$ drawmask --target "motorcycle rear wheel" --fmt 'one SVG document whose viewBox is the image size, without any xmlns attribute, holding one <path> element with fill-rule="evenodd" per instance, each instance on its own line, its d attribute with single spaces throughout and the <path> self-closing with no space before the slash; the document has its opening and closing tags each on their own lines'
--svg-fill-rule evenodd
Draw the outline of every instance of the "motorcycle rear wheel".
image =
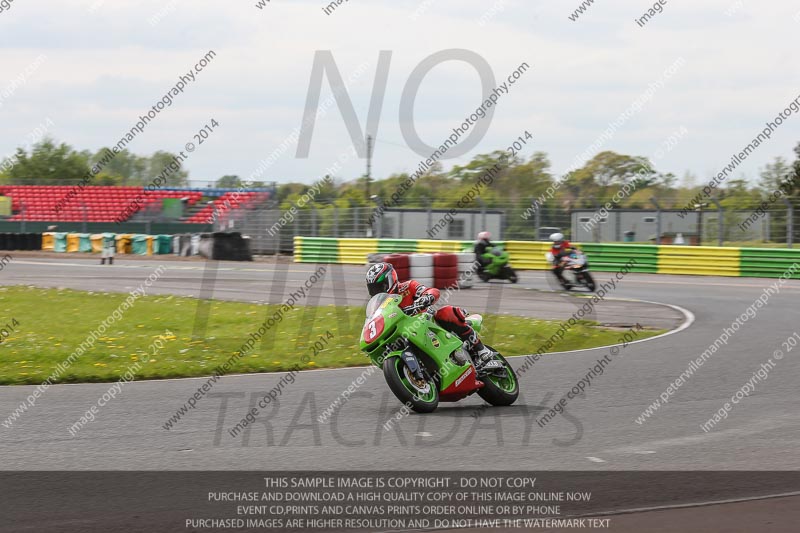
<svg viewBox="0 0 800 533">
<path fill-rule="evenodd" d="M 417 413 L 430 413 L 437 409 L 439 401 L 439 393 L 437 383 L 432 379 L 426 379 L 423 386 L 411 373 L 401 357 L 391 357 L 383 361 L 383 371 L 386 382 L 393 393 L 402 403 L 407 405 Z"/>
</svg>

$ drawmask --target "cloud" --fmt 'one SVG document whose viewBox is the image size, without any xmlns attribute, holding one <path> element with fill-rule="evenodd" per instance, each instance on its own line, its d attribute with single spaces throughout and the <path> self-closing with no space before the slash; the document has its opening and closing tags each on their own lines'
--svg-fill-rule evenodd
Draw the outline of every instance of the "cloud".
<svg viewBox="0 0 800 533">
<path fill-rule="evenodd" d="M 126 128 L 210 48 L 219 56 L 132 147 L 138 153 L 178 149 L 211 117 L 221 122 L 220 132 L 187 163 L 193 179 L 213 180 L 225 174 L 249 175 L 302 121 L 314 52 L 331 49 L 344 77 L 366 61 L 371 67 L 348 91 L 364 128 L 379 50 L 393 51 L 375 152 L 374 176 L 413 169 L 419 156 L 406 148 L 400 129 L 399 101 L 410 72 L 424 57 L 446 48 L 467 48 L 487 59 L 499 81 L 525 60 L 534 67 L 499 104 L 486 137 L 472 153 L 448 163 L 464 163 L 472 155 L 502 148 L 527 129 L 535 136 L 535 149 L 549 152 L 555 171 L 563 170 L 677 57 L 687 58 L 685 67 L 607 144 L 609 149 L 635 155 L 650 155 L 667 134 L 684 125 L 690 136 L 661 162 L 660 171 L 713 173 L 800 90 L 791 50 L 786 47 L 800 28 L 793 18 L 799 9 L 793 1 L 778 0 L 765 4 L 744 0 L 734 14 L 725 14 L 737 0 L 708 0 L 701 5 L 672 2 L 642 29 L 633 21 L 646 8 L 617 0 L 598 2 L 575 23 L 566 17 L 580 3 L 508 0 L 488 18 L 493 1 L 473 4 L 454 0 L 415 0 L 404 2 L 351 0 L 327 16 L 321 11 L 327 1 L 273 1 L 260 11 L 252 0 L 223 5 L 212 0 L 87 0 L 71 3 L 17 0 L 12 9 L 0 14 L 4 62 L 0 87 L 5 85 L 41 52 L 49 61 L 0 109 L 4 127 L 0 134 L 0 153 L 11 153 L 28 131 L 46 117 L 53 117 L 56 137 L 81 149 L 105 146 Z M 428 144 L 438 144 L 480 101 L 478 78 L 471 66 L 453 62 L 437 66 L 423 82 L 416 100 L 414 126 Z M 349 144 L 349 134 L 336 107 L 317 123 L 308 159 L 295 159 L 291 149 L 269 169 L 271 179 L 314 182 Z M 775 156 L 789 157 L 800 132 L 800 119 L 794 117 L 741 167 L 750 176 Z M 354 160 L 341 167 L 344 179 L 363 174 L 364 160 Z M 331 94 L 326 81 L 321 98 Z M 160 20 L 153 26 L 149 21 L 161 12 Z"/>
</svg>

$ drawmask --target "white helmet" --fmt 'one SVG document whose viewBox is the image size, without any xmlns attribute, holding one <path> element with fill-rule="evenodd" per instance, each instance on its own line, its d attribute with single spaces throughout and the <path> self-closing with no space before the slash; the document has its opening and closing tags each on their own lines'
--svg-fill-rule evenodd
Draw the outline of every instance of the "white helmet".
<svg viewBox="0 0 800 533">
<path fill-rule="evenodd" d="M 481 231 L 477 236 L 478 241 L 483 240 L 490 241 L 491 237 L 491 236 L 490 232 L 486 231 Z"/>
<path fill-rule="evenodd" d="M 549 236 L 549 239 L 555 244 L 559 244 L 564 240 L 564 236 L 563 234 L 559 232 L 560 233 L 554 233 Z"/>
</svg>

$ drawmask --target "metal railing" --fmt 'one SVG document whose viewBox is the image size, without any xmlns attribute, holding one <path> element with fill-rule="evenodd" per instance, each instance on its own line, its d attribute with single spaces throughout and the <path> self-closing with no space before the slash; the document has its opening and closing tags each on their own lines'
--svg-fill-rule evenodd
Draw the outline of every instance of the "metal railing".
<svg viewBox="0 0 800 533">
<path fill-rule="evenodd" d="M 476 231 L 489 228 L 495 240 L 547 240 L 551 233 L 560 232 L 574 242 L 622 242 L 724 246 L 792 246 L 799 236 L 795 210 L 791 205 L 774 205 L 762 211 L 733 210 L 711 205 L 686 213 L 673 209 L 613 209 L 606 212 L 588 208 L 572 209 L 547 206 L 526 212 L 528 205 L 506 205 L 458 211 L 463 223 L 449 223 L 442 231 L 429 232 L 437 223 L 441 224 L 448 210 L 428 207 L 416 208 L 396 208 L 380 213 L 377 206 L 342 208 L 332 205 L 312 205 L 292 211 L 279 209 L 274 205 L 265 205 L 255 209 L 239 210 L 220 220 L 214 229 L 241 232 L 251 237 L 253 252 L 257 254 L 291 253 L 295 236 L 345 238 L 389 238 L 474 240 Z"/>
</svg>

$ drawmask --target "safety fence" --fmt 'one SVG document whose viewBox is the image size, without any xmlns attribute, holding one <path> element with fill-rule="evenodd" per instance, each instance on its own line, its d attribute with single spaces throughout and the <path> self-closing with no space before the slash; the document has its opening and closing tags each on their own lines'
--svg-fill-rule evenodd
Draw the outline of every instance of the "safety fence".
<svg viewBox="0 0 800 533">
<path fill-rule="evenodd" d="M 737 248 L 700 246 L 573 243 L 587 253 L 592 270 L 604 272 L 614 272 L 627 265 L 630 271 L 642 273 L 774 278 L 783 275 L 796 263 L 800 264 L 800 250 L 776 248 Z M 355 264 L 366 264 L 371 254 L 384 254 L 401 252 L 414 253 L 459 252 L 473 247 L 472 241 L 442 240 L 327 238 L 297 236 L 294 240 L 294 261 L 299 262 Z M 504 241 L 495 244 L 502 244 L 509 253 L 511 265 L 520 270 L 543 270 L 550 268 L 544 256 L 550 249 L 550 243 L 537 241 Z M 800 268 L 790 272 L 791 278 L 800 279 Z M 635 265 L 630 269 L 630 259 L 636 259 Z"/>
</svg>

